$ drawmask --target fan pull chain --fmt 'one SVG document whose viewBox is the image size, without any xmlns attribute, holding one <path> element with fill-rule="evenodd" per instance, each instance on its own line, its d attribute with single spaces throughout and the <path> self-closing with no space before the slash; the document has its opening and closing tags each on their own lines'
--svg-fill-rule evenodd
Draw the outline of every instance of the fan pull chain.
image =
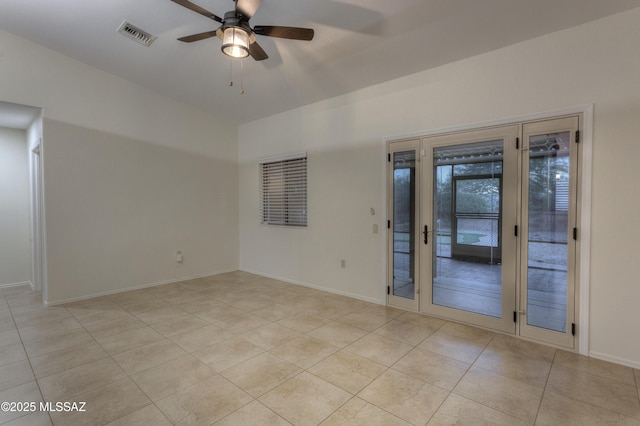
<svg viewBox="0 0 640 426">
<path fill-rule="evenodd" d="M 240 94 L 244 94 L 245 92 L 243 86 L 243 67 L 244 61 L 242 58 L 240 61 Z"/>
<path fill-rule="evenodd" d="M 240 94 L 244 94 L 245 92 L 243 86 L 243 65 L 244 61 L 240 59 Z M 233 79 L 233 59 L 230 59 L 230 69 L 229 67 L 230 78 L 229 87 L 233 87 L 234 84 Z"/>
</svg>

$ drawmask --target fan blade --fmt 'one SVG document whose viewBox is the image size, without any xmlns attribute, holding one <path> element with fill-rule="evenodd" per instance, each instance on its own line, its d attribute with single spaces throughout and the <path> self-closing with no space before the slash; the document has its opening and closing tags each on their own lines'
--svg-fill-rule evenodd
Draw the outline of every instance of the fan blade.
<svg viewBox="0 0 640 426">
<path fill-rule="evenodd" d="M 273 37 L 309 41 L 313 39 L 314 35 L 314 29 L 292 27 L 276 26 L 255 26 L 253 30 L 255 34 Z"/>
<path fill-rule="evenodd" d="M 236 10 L 240 12 L 244 16 L 248 19 L 252 17 L 260 6 L 263 0 L 237 0 L 236 5 Z"/>
<path fill-rule="evenodd" d="M 249 48 L 250 52 L 250 54 L 256 61 L 260 61 L 264 60 L 268 58 L 268 56 L 258 43 L 254 41 L 254 42 L 250 44 Z"/>
<path fill-rule="evenodd" d="M 216 31 L 207 31 L 209 32 L 205 32 L 191 35 L 178 38 L 179 41 L 186 42 L 188 43 L 197 41 L 205 39 L 216 36 L 217 35 Z"/>
<path fill-rule="evenodd" d="M 193 3 L 188 0 L 170 0 L 175 3 L 180 5 L 193 11 L 209 18 L 218 22 L 223 23 L 223 19 L 203 8 Z"/>
</svg>

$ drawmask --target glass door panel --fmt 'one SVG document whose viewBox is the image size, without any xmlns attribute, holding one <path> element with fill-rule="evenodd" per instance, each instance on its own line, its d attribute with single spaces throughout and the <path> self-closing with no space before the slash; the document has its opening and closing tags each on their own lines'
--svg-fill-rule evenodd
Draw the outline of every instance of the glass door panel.
<svg viewBox="0 0 640 426">
<path fill-rule="evenodd" d="M 521 326 L 521 334 L 565 346 L 573 347 L 573 338 L 570 325 L 574 322 L 574 274 L 575 242 L 572 235 L 575 224 L 575 147 L 573 142 L 578 123 L 576 117 L 531 124 L 524 128 L 525 145 L 523 160 L 524 181 L 523 202 L 523 223 L 525 227 L 522 244 L 522 263 L 523 303 L 525 320 Z"/>
<path fill-rule="evenodd" d="M 529 151 L 529 170 L 527 255 L 527 324 L 566 333 L 568 242 L 569 144 L 569 132 L 562 132 L 531 137 Z"/>
<path fill-rule="evenodd" d="M 499 318 L 502 312 L 502 269 L 500 263 L 501 256 L 499 244 L 501 186 L 500 182 L 503 154 L 503 140 L 434 148 L 435 179 L 434 196 L 434 209 L 436 218 L 434 229 L 437 241 L 432 269 L 433 285 L 433 304 Z"/>
<path fill-rule="evenodd" d="M 517 152 L 514 145 L 518 132 L 517 126 L 507 126 L 502 128 L 477 130 L 473 132 L 430 137 L 423 140 L 427 154 L 423 163 L 423 214 L 432 248 L 424 247 L 421 259 L 425 272 L 423 276 L 423 291 L 421 307 L 424 312 L 481 326 L 514 333 L 513 312 L 515 308 L 516 255 L 516 236 L 504 234 L 503 227 L 515 227 L 516 209 Z M 503 261 L 506 256 L 510 263 Z"/>
<path fill-rule="evenodd" d="M 418 309 L 418 301 L 416 296 L 418 289 L 418 269 L 417 260 L 418 244 L 416 236 L 416 224 L 418 208 L 416 184 L 418 170 L 416 166 L 418 151 L 418 141 L 412 142 L 400 142 L 391 144 L 389 157 L 390 163 L 390 210 L 391 224 L 389 237 L 390 263 L 391 275 L 389 279 L 388 303 L 410 309 Z"/>
</svg>

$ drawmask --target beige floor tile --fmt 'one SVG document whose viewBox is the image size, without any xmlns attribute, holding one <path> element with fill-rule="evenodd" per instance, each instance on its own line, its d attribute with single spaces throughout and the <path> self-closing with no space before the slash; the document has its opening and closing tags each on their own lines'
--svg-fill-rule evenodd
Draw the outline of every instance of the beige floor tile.
<svg viewBox="0 0 640 426">
<path fill-rule="evenodd" d="M 467 363 L 473 363 L 493 337 L 493 333 L 464 325 L 448 322 L 423 341 L 419 346 L 422 349 L 448 356 Z"/>
<path fill-rule="evenodd" d="M 606 409 L 572 399 L 550 391 L 546 391 L 536 421 L 536 425 L 543 426 L 554 426 L 559 425 L 568 426 L 601 425 L 640 426 L 640 420 L 636 420 Z"/>
<path fill-rule="evenodd" d="M 149 326 L 143 326 L 132 329 L 100 339 L 97 339 L 97 341 L 105 351 L 111 355 L 113 355 L 128 351 L 151 343 L 157 342 L 164 339 L 165 337 Z"/>
<path fill-rule="evenodd" d="M 346 350 L 370 359 L 386 366 L 391 366 L 410 351 L 413 347 L 410 345 L 403 343 L 374 334 L 370 334 L 363 337 L 345 348 Z"/>
<path fill-rule="evenodd" d="M 447 397 L 448 392 L 442 389 L 394 370 L 389 370 L 384 373 L 358 394 L 360 398 L 414 425 L 424 425 Z"/>
<path fill-rule="evenodd" d="M 13 312 L 13 318 L 17 327 L 22 328 L 42 323 L 53 322 L 72 317 L 72 316 L 65 307 L 46 307 L 39 305 L 38 306 L 18 310 Z"/>
<path fill-rule="evenodd" d="M 219 302 L 211 298 L 211 296 L 206 295 L 196 299 L 180 303 L 175 305 L 189 313 L 195 314 L 201 312 L 207 311 L 215 308 L 221 306 Z"/>
<path fill-rule="evenodd" d="M 162 413 L 155 405 L 151 404 L 137 410 L 127 415 L 107 424 L 107 426 L 151 426 L 149 425 L 158 426 L 171 426 L 171 422 Z"/>
<path fill-rule="evenodd" d="M 271 300 L 267 299 L 257 296 L 251 296 L 247 297 L 246 294 L 244 297 L 240 298 L 229 303 L 233 308 L 240 310 L 244 312 L 250 312 L 267 307 L 274 304 Z"/>
<path fill-rule="evenodd" d="M 143 391 L 152 401 L 156 401 L 172 394 L 180 390 L 212 377 L 215 373 L 212 369 L 190 355 L 185 355 L 168 362 L 132 375 L 131 378 Z"/>
<path fill-rule="evenodd" d="M 126 304 L 121 305 L 124 310 L 133 315 L 139 314 L 145 312 L 158 309 L 169 306 L 171 305 L 168 302 L 162 299 L 158 298 L 151 298 L 149 299 L 132 303 Z"/>
<path fill-rule="evenodd" d="M 349 393 L 307 372 L 303 372 L 272 390 L 260 398 L 260 402 L 267 406 L 292 424 L 301 426 L 318 424 L 346 402 L 352 397 Z"/>
<path fill-rule="evenodd" d="M 304 335 L 293 340 L 291 340 L 271 350 L 270 353 L 302 368 L 306 369 L 339 350 L 338 347 L 327 342 L 310 336 Z"/>
<path fill-rule="evenodd" d="M 30 364 L 26 359 L 0 366 L 0 391 L 1 391 L 26 383 L 34 380 L 34 376 Z"/>
<path fill-rule="evenodd" d="M 75 317 L 84 327 L 89 326 L 93 324 L 97 324 L 106 321 L 121 319 L 135 319 L 132 315 L 119 306 L 115 306 L 115 307 L 107 309 L 93 311 L 93 312 L 81 315 L 76 315 Z"/>
<path fill-rule="evenodd" d="M 423 381 L 440 387 L 448 390 L 452 390 L 467 371 L 470 365 L 454 359 L 442 355 L 416 348 L 395 363 L 392 368 L 405 374 Z"/>
<path fill-rule="evenodd" d="M 345 425 L 362 426 L 410 426 L 410 424 L 399 418 L 361 399 L 354 397 L 335 412 L 320 425 L 323 426 L 341 426 Z"/>
<path fill-rule="evenodd" d="M 633 385 L 635 384 L 635 380 L 634 373 L 632 368 L 593 358 L 588 357 L 565 351 L 557 350 L 554 362 L 554 366 L 574 369 L 586 374 L 593 375 L 610 379 Z"/>
<path fill-rule="evenodd" d="M 388 368 L 369 359 L 345 350 L 341 350 L 308 369 L 309 372 L 355 395 L 388 369 Z"/>
<path fill-rule="evenodd" d="M 597 376 L 585 374 L 576 370 L 553 365 L 548 381 L 547 390 L 567 396 L 579 401 L 585 402 L 603 408 L 640 420 L 640 403 L 636 386 Z"/>
<path fill-rule="evenodd" d="M 107 296 L 106 296 L 83 300 L 67 303 L 63 305 L 73 316 L 82 315 L 101 310 L 114 308 L 118 306 Z"/>
<path fill-rule="evenodd" d="M 370 303 L 367 303 L 361 310 L 361 312 L 366 312 L 376 314 L 376 315 L 385 317 L 391 320 L 397 318 L 407 312 L 404 310 L 388 306 Z"/>
<path fill-rule="evenodd" d="M 382 326 L 390 321 L 387 317 L 381 316 L 368 312 L 354 312 L 346 315 L 338 319 L 339 322 L 355 327 L 365 330 L 370 332 Z"/>
<path fill-rule="evenodd" d="M 127 317 L 90 324 L 85 326 L 85 329 L 97 340 L 112 336 L 126 331 L 144 327 L 146 326 L 146 324 L 133 316 L 129 316 Z"/>
<path fill-rule="evenodd" d="M 114 355 L 113 358 L 128 374 L 134 374 L 164 363 L 187 354 L 184 350 L 174 343 L 167 340 L 163 340 L 152 343 L 124 352 Z"/>
<path fill-rule="evenodd" d="M 18 343 L 21 344 L 21 342 L 19 334 L 14 326 L 8 330 L 0 331 L 0 348 Z"/>
<path fill-rule="evenodd" d="M 285 318 L 295 314 L 299 312 L 297 309 L 284 305 L 277 303 L 272 303 L 272 304 L 262 308 L 252 311 L 251 313 L 258 316 L 266 319 L 270 321 L 278 321 Z"/>
<path fill-rule="evenodd" d="M 531 342 L 511 336 L 500 334 L 496 334 L 486 348 L 495 351 L 503 351 L 516 353 L 521 355 L 525 355 L 530 357 L 542 359 L 546 361 L 553 362 L 556 351 L 555 348 Z"/>
<path fill-rule="evenodd" d="M 271 324 L 271 321 L 261 317 L 245 313 L 234 313 L 223 317 L 214 323 L 226 331 L 236 335 L 239 335 L 256 329 Z"/>
<path fill-rule="evenodd" d="M 232 334 L 228 333 L 221 328 L 215 325 L 209 324 L 209 325 L 171 336 L 170 339 L 188 352 L 193 352 L 216 343 L 233 338 Z"/>
<path fill-rule="evenodd" d="M 454 389 L 453 393 L 515 417 L 529 423 L 533 423 L 544 389 L 485 370 L 476 367 L 472 367 Z"/>
<path fill-rule="evenodd" d="M 344 347 L 354 342 L 367 334 L 366 331 L 344 324 L 337 322 L 333 322 L 318 328 L 308 333 L 307 334 L 313 337 L 326 341 L 339 347 Z"/>
<path fill-rule="evenodd" d="M 227 369 L 219 373 L 234 384 L 251 395 L 256 398 L 264 394 L 302 371 L 301 369 L 294 365 L 270 354 L 264 353 Z"/>
<path fill-rule="evenodd" d="M 94 343 L 94 339 L 83 329 L 82 328 L 69 331 L 64 333 L 51 335 L 36 339 L 24 342 L 25 351 L 26 351 L 29 357 L 32 357 L 70 348 L 80 345 Z"/>
<path fill-rule="evenodd" d="M 26 341 L 43 338 L 54 336 L 60 334 L 64 334 L 69 331 L 80 329 L 82 326 L 74 317 L 67 317 L 62 319 L 51 322 L 38 324 L 19 328 L 20 335 L 23 341 Z"/>
<path fill-rule="evenodd" d="M 379 335 L 411 345 L 416 346 L 433 333 L 433 330 L 413 324 L 412 323 L 398 320 L 393 320 L 388 323 L 375 330 L 374 333 Z"/>
<path fill-rule="evenodd" d="M 152 328 L 167 337 L 197 329 L 198 328 L 210 325 L 207 321 L 193 315 L 189 314 L 186 316 L 157 323 L 152 324 Z"/>
<path fill-rule="evenodd" d="M 157 402 L 158 407 L 169 419 L 173 424 L 196 425 L 209 425 L 233 412 L 252 401 L 252 397 L 218 374 L 211 378 L 173 394 Z"/>
<path fill-rule="evenodd" d="M 264 350 L 257 346 L 241 338 L 232 338 L 206 347 L 193 352 L 192 353 L 194 356 L 218 372 L 222 371 L 226 369 L 256 356 L 264 352 Z"/>
<path fill-rule="evenodd" d="M 141 408 L 150 404 L 150 401 L 138 387 L 127 377 L 109 383 L 105 386 L 74 396 L 72 402 L 86 402 L 85 408 L 85 412 L 52 412 L 51 415 L 54 424 L 69 425 L 92 425 L 105 424 L 120 418 Z"/>
<path fill-rule="evenodd" d="M 441 328 L 447 321 L 427 315 L 419 313 L 411 312 L 405 312 L 396 318 L 397 320 L 410 323 L 419 327 L 424 328 L 433 332 Z"/>
<path fill-rule="evenodd" d="M 45 377 L 38 379 L 40 388 L 46 401 L 71 401 L 73 396 L 83 393 L 102 387 L 125 376 L 124 371 L 110 358 L 103 358 L 103 359 L 89 363 Z"/>
<path fill-rule="evenodd" d="M 0 366 L 27 359 L 27 356 L 23 346 L 20 342 L 17 342 L 12 344 L 0 346 Z"/>
<path fill-rule="evenodd" d="M 135 315 L 138 319 L 149 325 L 166 321 L 172 320 L 176 320 L 183 317 L 190 315 L 189 313 L 178 307 L 172 305 L 163 307 L 147 311 L 142 312 Z"/>
<path fill-rule="evenodd" d="M 214 423 L 215 426 L 253 426 L 257 425 L 264 426 L 290 426 L 291 424 L 257 401 L 254 401 L 241 408 L 233 413 Z"/>
<path fill-rule="evenodd" d="M 317 315 L 310 314 L 305 312 L 300 312 L 289 316 L 288 316 L 278 321 L 278 323 L 302 333 L 307 333 L 328 324 L 333 321 Z"/>
<path fill-rule="evenodd" d="M 508 377 L 525 382 L 538 387 L 544 388 L 551 368 L 551 362 L 543 360 L 539 358 L 534 358 L 507 351 L 497 351 L 487 348 L 480 356 L 473 365 L 493 372 Z"/>
<path fill-rule="evenodd" d="M 81 365 L 99 360 L 108 356 L 101 346 L 92 341 L 87 343 L 51 352 L 30 358 L 31 365 L 33 369 L 35 376 L 39 378 L 47 376 L 80 366 Z"/>
<path fill-rule="evenodd" d="M 227 305 L 220 305 L 203 311 L 199 311 L 195 313 L 197 316 L 213 324 L 215 324 L 223 320 L 230 315 L 240 315 L 245 313 L 237 309 L 231 307 Z"/>
<path fill-rule="evenodd" d="M 285 326 L 275 323 L 271 323 L 267 325 L 242 334 L 240 337 L 260 347 L 265 350 L 269 350 L 301 336 L 301 334 Z"/>
<path fill-rule="evenodd" d="M 53 425 L 49 416 L 48 412 L 42 411 L 35 411 L 37 412 L 32 412 L 16 419 L 3 424 L 3 426 L 48 426 Z"/>
<path fill-rule="evenodd" d="M 39 403 L 43 401 L 40 391 L 35 381 L 31 381 L 2 391 L 0 391 L 0 402 L 34 402 L 39 405 Z M 22 412 L 0 410 L 0 424 L 5 424 L 5 423 L 25 416 L 26 413 Z"/>
<path fill-rule="evenodd" d="M 442 405 L 427 424 L 427 426 L 458 425 L 481 425 L 504 426 L 523 426 L 531 424 L 514 417 L 500 412 L 483 405 L 457 395 L 451 394 Z M 563 425 L 566 423 L 558 423 Z"/>
</svg>

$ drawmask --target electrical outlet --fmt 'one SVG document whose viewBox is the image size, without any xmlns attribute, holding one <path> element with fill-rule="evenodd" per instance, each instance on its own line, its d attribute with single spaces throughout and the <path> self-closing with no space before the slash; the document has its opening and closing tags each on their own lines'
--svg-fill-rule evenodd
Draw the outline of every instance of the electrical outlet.
<svg viewBox="0 0 640 426">
<path fill-rule="evenodd" d="M 183 261 L 183 257 L 181 249 L 176 252 L 176 262 L 178 263 L 182 263 Z"/>
<path fill-rule="evenodd" d="M 346 268 L 346 261 L 347 260 L 343 259 L 341 261 L 341 268 Z"/>
</svg>

